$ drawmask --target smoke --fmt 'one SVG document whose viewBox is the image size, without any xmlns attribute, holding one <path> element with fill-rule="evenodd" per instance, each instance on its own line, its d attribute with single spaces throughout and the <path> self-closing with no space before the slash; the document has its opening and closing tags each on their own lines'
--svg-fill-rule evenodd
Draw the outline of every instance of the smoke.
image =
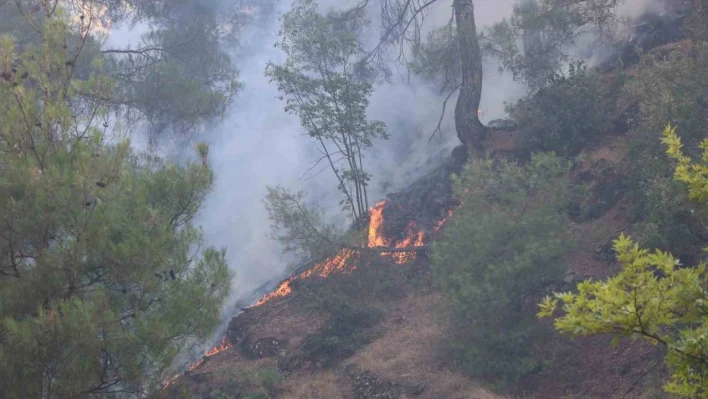
<svg viewBox="0 0 708 399">
<path fill-rule="evenodd" d="M 195 139 L 210 144 L 210 162 L 216 176 L 215 187 L 197 221 L 203 227 L 208 244 L 227 249 L 227 260 L 235 275 L 232 285 L 232 298 L 224 313 L 226 320 L 236 312 L 234 304 L 245 305 L 255 302 L 263 284 L 280 280 L 287 271 L 288 261 L 277 242 L 270 240 L 267 213 L 263 203 L 266 185 L 281 185 L 294 189 L 302 189 L 331 216 L 340 214 L 336 185 L 330 171 L 326 170 L 309 178 L 302 178 L 317 158 L 309 137 L 305 136 L 297 117 L 285 113 L 275 85 L 268 82 L 264 70 L 268 61 L 279 63 L 284 62 L 284 55 L 272 45 L 278 40 L 279 21 L 278 17 L 289 10 L 291 0 L 280 0 L 267 15 L 259 15 L 251 25 L 245 27 L 238 49 L 232 54 L 245 86 L 226 118 Z M 394 75 L 392 81 L 378 87 L 371 99 L 369 117 L 385 122 L 391 138 L 388 142 L 379 142 L 364 161 L 366 169 L 373 174 L 370 199 L 372 203 L 391 192 L 398 190 L 441 163 L 458 142 L 454 129 L 454 97 L 449 101 L 440 133 L 428 141 L 438 121 L 446 93 L 440 93 L 437 88 L 414 77 L 408 82 Z M 483 122 L 504 117 L 504 102 L 516 101 L 526 90 L 507 75 L 498 74 L 498 64 L 485 60 L 481 108 Z M 510 15 L 516 0 L 475 0 L 478 29 L 489 26 Z M 452 14 L 452 0 L 446 0 L 433 7 L 426 21 L 428 27 L 440 26 L 448 21 Z M 111 33 L 112 44 L 134 43 L 140 35 L 133 29 L 119 29 Z M 657 2 L 649 0 L 632 0 L 628 10 L 635 10 L 637 6 L 647 7 Z M 340 0 L 322 0 L 322 7 L 342 8 L 347 3 Z M 371 29 L 372 40 L 376 39 L 376 29 Z"/>
<path fill-rule="evenodd" d="M 210 158 L 217 178 L 216 185 L 198 221 L 203 227 L 209 244 L 226 248 L 229 265 L 236 274 L 233 284 L 233 302 L 243 303 L 255 300 L 254 291 L 265 282 L 283 277 L 287 270 L 288 261 L 278 244 L 268 237 L 269 225 L 264 204 L 265 186 L 280 184 L 291 189 L 302 189 L 331 216 L 340 214 L 339 197 L 331 171 L 317 168 L 303 178 L 317 157 L 309 137 L 304 136 L 297 117 L 285 114 L 275 85 L 268 82 L 263 73 L 268 60 L 279 64 L 285 57 L 273 44 L 278 40 L 279 16 L 290 9 L 290 0 L 284 0 L 277 5 L 275 13 L 246 28 L 247 36 L 242 39 L 242 47 L 234 57 L 245 85 L 227 118 L 201 138 L 211 145 Z M 370 190 L 371 202 L 401 188 L 440 163 L 458 143 L 453 124 L 454 98 L 449 101 L 441 132 L 429 142 L 430 137 L 438 121 L 446 93 L 439 93 L 438 89 L 414 77 L 409 83 L 394 75 L 392 81 L 378 87 L 371 99 L 369 117 L 385 121 L 390 137 L 389 142 L 378 142 L 364 161 L 366 169 L 374 175 Z M 486 67 L 485 89 L 481 106 L 485 120 L 503 117 L 503 101 L 518 98 L 523 92 L 509 77 L 498 75 L 496 66 L 491 64 Z M 501 1 L 481 1 L 477 9 L 480 27 L 500 20 L 510 12 L 514 0 Z M 440 3 L 429 16 L 431 24 L 449 19 L 452 1 Z M 340 1 L 321 1 L 322 8 L 346 6 Z"/>
<path fill-rule="evenodd" d="M 293 189 L 302 189 L 332 217 L 341 214 L 335 181 L 330 170 L 317 168 L 302 179 L 317 157 L 309 139 L 301 128 L 297 117 L 285 114 L 275 86 L 263 76 L 267 61 L 281 63 L 285 57 L 273 44 L 278 40 L 279 16 L 290 9 L 291 0 L 282 0 L 276 5 L 274 14 L 259 18 L 257 25 L 246 27 L 241 49 L 234 57 L 245 85 L 228 117 L 204 137 L 211 147 L 210 158 L 217 177 L 216 186 L 208 201 L 199 221 L 203 225 L 209 244 L 227 248 L 228 263 L 236 274 L 233 284 L 234 302 L 256 301 L 253 291 L 269 280 L 277 280 L 287 273 L 288 259 L 283 256 L 280 246 L 268 237 L 269 226 L 264 205 L 265 186 L 280 184 Z M 443 101 L 448 93 L 440 93 L 438 88 L 413 76 L 409 82 L 394 73 L 391 82 L 378 86 L 372 97 L 369 112 L 370 118 L 384 121 L 391 138 L 386 142 L 378 142 L 364 161 L 366 169 L 373 174 L 370 190 L 372 204 L 389 193 L 400 189 L 438 165 L 459 142 L 454 131 L 454 97 L 449 101 L 440 133 L 429 140 L 441 114 Z M 486 59 L 484 66 L 484 80 L 481 106 L 483 122 L 505 117 L 504 103 L 515 101 L 525 94 L 525 88 L 512 80 L 510 76 L 498 73 L 498 64 Z M 518 0 L 477 0 L 475 10 L 478 28 L 483 29 L 509 16 Z M 442 25 L 452 17 L 452 0 L 447 0 L 435 5 L 426 17 L 426 29 Z M 320 0 L 323 12 L 329 8 L 342 9 L 356 1 Z M 651 0 L 629 0 L 627 10 L 645 9 L 658 2 Z M 369 18 L 375 27 L 378 9 L 373 5 Z M 370 42 L 377 39 L 377 29 L 371 29 Z"/>
</svg>

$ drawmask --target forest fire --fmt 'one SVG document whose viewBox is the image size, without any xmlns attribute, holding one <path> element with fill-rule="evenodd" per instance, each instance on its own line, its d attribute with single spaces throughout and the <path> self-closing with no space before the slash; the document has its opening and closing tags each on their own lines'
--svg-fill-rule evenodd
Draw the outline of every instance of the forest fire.
<svg viewBox="0 0 708 399">
<path fill-rule="evenodd" d="M 415 233 L 416 226 L 415 222 L 411 221 L 406 228 L 406 239 L 395 244 L 395 248 L 419 247 L 424 245 L 424 232 L 421 230 Z M 391 254 L 397 264 L 404 264 L 416 259 L 417 253 L 415 252 L 402 252 Z"/>
<path fill-rule="evenodd" d="M 258 301 L 255 306 L 260 306 L 273 299 L 287 296 L 292 292 L 291 281 L 300 280 L 313 276 L 317 276 L 325 278 L 335 272 L 340 273 L 350 273 L 357 268 L 350 260 L 358 253 L 355 249 L 343 248 L 335 256 L 331 257 L 307 270 L 284 281 L 275 290 Z M 383 212 L 387 203 L 386 201 L 380 201 L 374 207 L 370 208 L 370 216 L 367 240 L 367 248 L 392 247 L 398 249 L 416 247 L 420 247 L 424 245 L 425 232 L 412 221 L 408 224 L 405 230 L 406 236 L 403 240 L 395 241 L 384 236 L 383 231 L 383 225 L 384 221 Z M 416 258 L 417 252 L 382 252 L 380 256 L 390 256 L 396 264 L 404 264 L 410 262 Z M 436 224 L 433 231 L 438 231 L 453 212 L 449 211 L 447 216 Z"/>
<path fill-rule="evenodd" d="M 210 357 L 229 349 L 232 345 L 227 336 L 225 336 L 219 345 L 205 351 L 203 357 L 194 362 L 189 366 L 188 371 L 192 371 L 205 362 L 206 358 Z M 178 380 L 181 376 L 181 374 L 177 374 L 168 378 L 163 381 L 163 390 L 169 386 Z"/>
<path fill-rule="evenodd" d="M 447 212 L 447 215 L 442 219 L 437 222 L 435 228 L 434 226 L 433 231 L 439 231 L 452 215 L 453 214 L 453 210 L 449 209 Z"/>
<path fill-rule="evenodd" d="M 215 355 L 224 351 L 231 347 L 232 345 L 228 338 L 228 337 L 225 336 L 222 340 L 221 344 L 209 350 L 205 351 L 204 357 L 209 357 Z"/>
</svg>

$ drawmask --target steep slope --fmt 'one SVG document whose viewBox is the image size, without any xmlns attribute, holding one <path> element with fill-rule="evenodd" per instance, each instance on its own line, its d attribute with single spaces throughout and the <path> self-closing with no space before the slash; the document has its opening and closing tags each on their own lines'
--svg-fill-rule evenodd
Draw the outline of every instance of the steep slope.
<svg viewBox="0 0 708 399">
<path fill-rule="evenodd" d="M 422 251 L 413 258 L 401 259 L 399 254 L 364 254 L 354 262 L 326 261 L 295 274 L 287 283 L 287 290 L 280 289 L 256 306 L 246 309 L 230 322 L 227 340 L 231 345 L 197 365 L 163 391 L 166 397 L 177 397 L 184 390 L 204 398 L 372 398 L 471 399 L 500 398 L 473 381 L 458 370 L 445 349 L 447 326 L 444 302 L 431 283 L 428 261 Z M 581 398 L 640 397 L 648 390 L 657 390 L 656 384 L 647 386 L 645 375 L 662 371 L 660 366 L 646 360 L 659 357 L 658 350 L 629 342 L 613 348 L 607 338 L 573 340 L 558 336 L 554 343 L 545 343 L 553 361 L 545 373 L 529 377 L 521 383 L 517 393 L 532 392 L 531 398 L 559 398 L 571 394 Z M 404 192 L 393 194 L 371 212 L 375 223 L 378 214 L 377 242 L 393 246 L 419 234 L 424 238 L 419 244 L 427 244 L 436 237 L 446 218 L 455 207 L 448 175 L 460 167 L 459 160 L 448 164 L 417 182 Z M 606 244 L 628 225 L 622 214 L 623 204 L 616 195 L 608 195 L 601 217 L 582 223 L 571 223 L 566 232 L 576 240 L 577 248 L 568 257 L 567 286 L 586 278 L 603 278 L 617 270 Z M 614 168 L 623 157 L 622 136 L 608 136 L 590 152 L 585 164 L 578 169 L 576 178 L 600 167 L 605 170 Z M 612 173 L 608 181 L 600 183 L 612 188 Z"/>
<path fill-rule="evenodd" d="M 368 241 L 370 247 L 420 247 L 422 251 L 411 253 L 356 253 L 345 249 L 335 257 L 299 270 L 256 305 L 243 311 L 231 321 L 224 345 L 198 363 L 188 372 L 169 382 L 162 393 L 164 397 L 235 398 L 318 398 L 367 399 L 372 398 L 471 399 L 504 398 L 482 387 L 482 382 L 471 381 L 455 364 L 446 348 L 449 325 L 445 302 L 431 282 L 429 264 L 424 248 L 439 236 L 445 222 L 458 205 L 453 198 L 449 175 L 460 170 L 465 159 L 454 153 L 449 162 L 399 193 L 392 194 L 372 210 Z M 557 335 L 551 340 L 528 343 L 548 350 L 549 366 L 541 373 L 526 377 L 507 397 L 546 398 L 653 398 L 666 397 L 660 388 L 664 372 L 661 348 L 632 341 L 611 345 L 611 337 L 572 339 Z M 616 132 L 600 138 L 591 148 L 586 148 L 584 162 L 573 171 L 573 180 L 591 184 L 592 194 L 583 199 L 583 213 L 572 214 L 566 232 L 576 244 L 565 260 L 568 268 L 562 289 L 569 289 L 580 280 L 606 278 L 617 271 L 610 242 L 622 231 L 632 232 L 633 227 L 624 216 L 626 207 L 621 166 L 626 156 L 624 113 L 631 109 L 631 104 L 626 104 L 614 115 Z M 503 125 L 491 135 L 489 144 L 494 157 L 514 157 L 519 134 L 509 125 Z M 656 48 L 659 54 L 677 51 L 685 53 L 692 47 L 689 41 L 681 41 Z"/>
</svg>

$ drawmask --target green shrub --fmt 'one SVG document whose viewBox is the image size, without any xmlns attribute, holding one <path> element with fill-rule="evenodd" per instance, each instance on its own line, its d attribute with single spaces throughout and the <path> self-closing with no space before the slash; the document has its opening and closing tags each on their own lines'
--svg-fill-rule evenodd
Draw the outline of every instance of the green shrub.
<svg viewBox="0 0 708 399">
<path fill-rule="evenodd" d="M 626 85 L 625 95 L 627 100 L 638 104 L 639 118 L 637 125 L 629 133 L 627 139 L 629 151 L 624 168 L 627 172 L 627 183 L 629 199 L 628 215 L 631 221 L 636 223 L 636 230 L 633 234 L 643 246 L 654 247 L 669 251 L 683 259 L 690 257 L 696 253 L 695 248 L 700 247 L 705 241 L 702 237 L 704 230 L 694 212 L 699 211 L 689 202 L 681 185 L 673 180 L 674 170 L 661 143 L 660 133 L 669 121 L 681 130 L 686 155 L 694 159 L 699 159 L 701 155 L 699 144 L 705 137 L 705 122 L 708 118 L 708 74 L 705 69 L 708 64 L 708 43 L 696 43 L 691 56 L 674 55 L 657 57 L 651 54 L 644 56 L 637 70 L 636 76 Z"/>
<path fill-rule="evenodd" d="M 284 380 L 284 377 L 278 370 L 268 369 L 262 371 L 258 374 L 258 378 L 261 385 L 268 395 L 274 396 L 278 388 L 280 383 Z"/>
<path fill-rule="evenodd" d="M 566 220 L 564 216 L 564 192 L 567 185 L 568 164 L 555 155 L 535 154 L 526 168 L 514 163 L 486 161 L 472 162 L 454 182 L 455 192 L 463 204 L 454 214 L 446 226 L 444 237 L 433 245 L 432 258 L 434 277 L 450 303 L 453 331 L 451 339 L 452 354 L 472 374 L 500 384 L 512 383 L 525 374 L 539 370 L 543 363 L 534 352 L 532 339 L 547 330 L 534 322 L 533 297 L 540 297 L 547 288 L 560 280 L 564 269 L 561 258 L 568 246 L 563 234 Z"/>
<path fill-rule="evenodd" d="M 568 193 L 567 212 L 572 220 L 579 223 L 598 218 L 602 216 L 617 203 L 625 191 L 625 183 L 623 177 L 615 166 L 604 160 L 600 160 L 592 163 L 588 169 L 581 172 L 574 178 Z"/>
<path fill-rule="evenodd" d="M 614 95 L 603 87 L 601 78 L 597 73 L 587 72 L 583 64 L 571 64 L 568 75 L 556 74 L 550 80 L 549 85 L 541 89 L 535 94 L 511 106 L 507 106 L 507 111 L 518 124 L 524 139 L 524 150 L 528 152 L 541 151 L 552 151 L 564 155 L 575 155 L 597 136 L 608 132 L 613 128 L 610 113 L 614 106 Z"/>
</svg>

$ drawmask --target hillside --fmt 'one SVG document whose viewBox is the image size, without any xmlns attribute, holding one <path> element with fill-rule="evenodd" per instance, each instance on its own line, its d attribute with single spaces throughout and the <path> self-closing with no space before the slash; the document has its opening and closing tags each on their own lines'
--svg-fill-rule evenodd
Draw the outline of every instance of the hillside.
<svg viewBox="0 0 708 399">
<path fill-rule="evenodd" d="M 431 264 L 427 256 L 430 244 L 440 237 L 445 225 L 460 204 L 454 197 L 450 175 L 461 172 L 466 160 L 457 149 L 445 164 L 399 193 L 393 193 L 370 210 L 367 247 L 421 248 L 416 252 L 382 253 L 342 249 L 336 256 L 299 270 L 258 302 L 232 318 L 224 343 L 182 375 L 166 382 L 163 397 L 237 398 L 388 399 L 586 398 L 666 398 L 661 387 L 666 376 L 663 348 L 636 341 L 624 340 L 613 346 L 611 336 L 572 339 L 557 333 L 534 337 L 527 344 L 548 365 L 538 372 L 528 374 L 513 386 L 499 389 L 490 381 L 473 381 L 450 355 L 450 305 L 431 279 Z M 591 186 L 577 212 L 569 210 L 570 219 L 563 232 L 574 244 L 562 261 L 567 266 L 562 283 L 552 288 L 556 291 L 568 291 L 582 280 L 607 278 L 619 271 L 610 242 L 622 232 L 633 233 L 637 231 L 636 219 L 627 215 L 631 204 L 625 179 L 625 165 L 632 160 L 626 134 L 634 127 L 635 103 L 622 103 L 612 114 L 613 129 L 584 147 L 582 160 L 572 168 L 570 180 Z M 497 123 L 491 130 L 487 145 L 492 158 L 525 160 L 519 150 L 522 140 L 513 124 Z M 675 33 L 675 26 L 670 24 L 664 41 L 652 37 L 652 55 L 687 57 L 694 44 Z M 604 84 L 610 86 L 617 75 L 605 71 Z M 637 66 L 629 64 L 623 74 L 633 77 Z M 528 312 L 535 312 L 537 300 L 528 302 Z M 621 55 L 631 61 L 633 56 Z"/>
<path fill-rule="evenodd" d="M 225 346 L 171 384 L 164 392 L 166 397 L 176 397 L 183 389 L 206 398 L 217 398 L 215 391 L 231 397 L 246 398 L 248 393 L 261 392 L 271 374 L 279 376 L 272 393 L 278 398 L 361 398 L 482 399 L 499 397 L 468 378 L 445 354 L 446 327 L 445 302 L 431 283 L 429 263 L 423 252 L 414 259 L 403 261 L 388 255 L 342 264 L 343 270 L 330 273 L 331 263 L 316 265 L 277 290 L 261 304 L 246 309 L 231 321 Z M 661 390 L 654 374 L 661 372 L 659 348 L 624 341 L 614 349 L 610 344 L 611 337 L 574 340 L 557 335 L 552 342 L 536 342 L 552 361 L 553 367 L 522 382 L 514 395 L 537 398 L 609 398 L 613 397 L 644 398 L 648 392 Z M 427 244 L 436 237 L 448 216 L 456 207 L 447 175 L 461 165 L 452 162 L 400 193 L 392 194 L 371 213 L 383 208 L 380 231 L 388 242 L 401 243 L 420 232 L 424 238 L 415 245 Z M 567 257 L 566 287 L 587 278 L 603 278 L 618 270 L 607 250 L 609 242 L 620 232 L 630 227 L 623 214 L 624 202 L 613 191 L 600 217 L 585 222 L 568 224 L 566 233 L 572 237 L 577 248 Z M 585 162 L 576 172 L 579 177 L 601 166 L 605 170 L 618 167 L 624 156 L 621 135 L 609 135 L 589 151 Z M 372 309 L 381 313 L 380 320 L 362 324 L 357 323 Z M 311 342 L 317 336 L 330 341 L 319 351 Z M 351 314 L 354 320 L 335 323 L 336 314 Z M 336 309 L 330 317 L 330 305 Z M 613 181 L 604 181 L 608 188 Z M 351 270 L 353 263 L 360 268 Z M 343 353 L 333 353 L 336 348 Z"/>
</svg>

